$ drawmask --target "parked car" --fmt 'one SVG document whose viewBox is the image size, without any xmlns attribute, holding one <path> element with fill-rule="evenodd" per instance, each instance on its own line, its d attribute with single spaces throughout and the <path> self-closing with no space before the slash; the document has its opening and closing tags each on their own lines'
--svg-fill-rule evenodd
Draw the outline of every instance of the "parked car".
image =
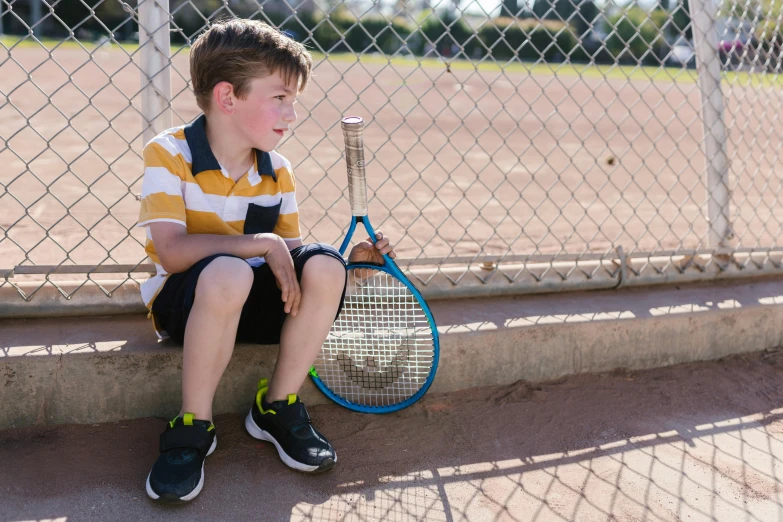
<svg viewBox="0 0 783 522">
<path fill-rule="evenodd" d="M 723 69 L 730 69 L 737 68 L 741 63 L 743 59 L 745 44 L 740 40 L 734 40 L 728 41 L 724 40 L 719 43 L 719 54 Z"/>
<path fill-rule="evenodd" d="M 667 59 L 667 64 L 676 67 L 682 67 L 695 68 L 696 64 L 696 58 L 693 43 L 684 37 L 680 37 L 675 42 Z"/>
</svg>

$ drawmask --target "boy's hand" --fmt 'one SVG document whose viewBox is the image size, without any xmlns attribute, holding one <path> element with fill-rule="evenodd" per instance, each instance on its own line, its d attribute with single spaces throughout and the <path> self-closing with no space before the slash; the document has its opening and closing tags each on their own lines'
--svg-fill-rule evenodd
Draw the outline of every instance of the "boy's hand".
<svg viewBox="0 0 783 522">
<path fill-rule="evenodd" d="M 369 236 L 366 240 L 359 243 L 354 246 L 349 256 L 349 262 L 354 263 L 369 263 L 382 265 L 384 262 L 382 255 L 387 255 L 393 259 L 397 257 L 393 249 L 394 248 L 389 239 L 385 237 L 379 229 L 376 233 L 377 242 L 374 244 Z"/>
<path fill-rule="evenodd" d="M 271 234 L 264 234 L 264 236 L 271 236 L 270 239 L 273 239 L 269 248 L 264 254 L 264 258 L 269 265 L 277 281 L 278 286 L 282 293 L 281 299 L 285 304 L 284 310 L 293 316 L 297 315 L 301 298 L 301 292 L 294 266 L 288 247 L 284 240 L 279 236 Z"/>
</svg>

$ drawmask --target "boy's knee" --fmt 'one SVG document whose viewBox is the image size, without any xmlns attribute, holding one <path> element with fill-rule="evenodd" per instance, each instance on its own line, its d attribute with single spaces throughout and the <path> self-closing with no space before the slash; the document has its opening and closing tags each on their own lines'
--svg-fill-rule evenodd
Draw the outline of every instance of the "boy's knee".
<svg viewBox="0 0 783 522">
<path fill-rule="evenodd" d="M 222 256 L 216 258 L 205 267 L 199 276 L 196 291 L 196 298 L 202 298 L 223 308 L 234 306 L 241 308 L 245 302 L 252 286 L 254 277 L 253 270 L 247 262 L 239 258 L 227 256 Z"/>
<path fill-rule="evenodd" d="M 346 279 L 346 267 L 343 261 L 332 256 L 328 255 L 315 255 L 306 261 L 302 270 L 302 279 L 311 282 L 315 282 L 320 285 L 339 287 L 340 291 L 344 287 Z"/>
</svg>

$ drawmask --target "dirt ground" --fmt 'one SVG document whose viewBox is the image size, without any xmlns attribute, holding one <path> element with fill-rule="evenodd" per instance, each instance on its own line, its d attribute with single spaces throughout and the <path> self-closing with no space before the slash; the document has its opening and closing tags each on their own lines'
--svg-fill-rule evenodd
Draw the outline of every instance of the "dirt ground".
<svg viewBox="0 0 783 522">
<path fill-rule="evenodd" d="M 346 114 L 359 114 L 369 121 L 366 138 L 370 186 L 377 198 L 370 205 L 374 221 L 397 239 L 401 257 L 515 253 L 604 252 L 621 244 L 625 251 L 701 247 L 706 229 L 699 90 L 694 83 L 612 79 L 517 72 L 479 72 L 439 68 L 337 61 L 318 62 L 312 85 L 301 98 L 298 125 L 279 150 L 295 165 L 304 230 L 309 240 L 337 241 L 348 217 L 339 118 Z M 11 229 L 0 240 L 1 269 L 22 263 L 57 264 L 69 255 L 74 264 L 135 263 L 142 259 L 142 230 L 127 231 L 137 218 L 141 170 L 140 71 L 135 57 L 118 48 L 97 50 L 92 57 L 82 49 L 62 48 L 49 53 L 42 49 L 18 48 L 0 57 L 0 92 L 6 96 L 0 108 L 0 133 L 6 146 L 0 150 L 0 226 Z M 733 197 L 732 217 L 742 246 L 773 244 L 779 237 L 781 176 L 775 172 L 783 139 L 783 121 L 775 117 L 781 103 L 779 90 L 725 85 Z M 174 125 L 192 119 L 198 112 L 185 82 L 188 77 L 187 54 L 182 51 L 173 58 Z"/>
<path fill-rule="evenodd" d="M 355 414 L 331 404 L 310 409 L 315 422 L 335 445 L 339 458 L 337 467 L 326 475 L 310 476 L 286 469 L 270 445 L 257 442 L 245 433 L 241 414 L 217 417 L 218 449 L 206 462 L 206 485 L 201 495 L 189 505 L 174 507 L 155 506 L 145 495 L 144 480 L 156 456 L 158 435 L 165 422 L 158 418 L 98 425 L 46 427 L 0 431 L 0 520 L 151 520 L 442 521 L 770 521 L 783 520 L 783 385 L 783 352 L 771 352 L 641 372 L 616 371 L 608 374 L 578 376 L 542 384 L 517 383 L 506 387 L 474 389 L 443 395 L 429 395 L 406 411 L 380 416 Z"/>
</svg>

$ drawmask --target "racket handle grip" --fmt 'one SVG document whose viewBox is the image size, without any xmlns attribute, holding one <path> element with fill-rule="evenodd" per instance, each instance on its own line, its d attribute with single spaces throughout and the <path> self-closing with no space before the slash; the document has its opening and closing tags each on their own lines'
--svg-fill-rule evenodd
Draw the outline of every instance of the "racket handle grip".
<svg viewBox="0 0 783 522">
<path fill-rule="evenodd" d="M 353 216 L 367 216 L 367 190 L 363 142 L 364 124 L 362 117 L 346 117 L 342 119 L 341 125 L 345 142 L 345 151 L 348 179 L 350 204 Z"/>
</svg>

